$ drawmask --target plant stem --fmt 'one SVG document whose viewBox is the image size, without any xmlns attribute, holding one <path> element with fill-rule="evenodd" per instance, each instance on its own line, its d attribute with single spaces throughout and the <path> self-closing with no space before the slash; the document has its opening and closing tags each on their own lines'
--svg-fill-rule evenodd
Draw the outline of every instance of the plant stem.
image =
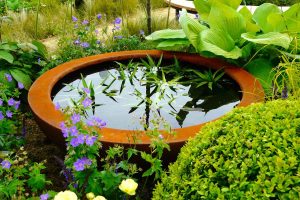
<svg viewBox="0 0 300 200">
<path fill-rule="evenodd" d="M 152 30 L 151 29 L 151 0 L 147 0 L 146 2 L 146 6 L 147 20 L 147 28 L 148 34 L 151 34 Z"/>
<path fill-rule="evenodd" d="M 39 14 L 40 4 L 40 0 L 38 0 L 37 8 L 36 15 L 35 30 L 35 36 L 36 40 L 38 36 L 37 34 L 38 24 Z"/>
</svg>

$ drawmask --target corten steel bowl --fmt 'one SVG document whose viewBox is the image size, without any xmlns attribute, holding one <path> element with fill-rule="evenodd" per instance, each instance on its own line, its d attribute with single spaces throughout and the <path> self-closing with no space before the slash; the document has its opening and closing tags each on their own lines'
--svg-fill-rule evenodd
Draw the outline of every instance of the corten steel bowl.
<svg viewBox="0 0 300 200">
<path fill-rule="evenodd" d="M 64 148 L 65 146 L 65 142 L 58 124 L 65 119 L 62 112 L 55 109 L 55 106 L 51 99 L 51 94 L 53 89 L 56 84 L 67 75 L 76 71 L 88 68 L 92 66 L 97 68 L 96 64 L 107 62 L 144 58 L 148 55 L 154 58 L 159 58 L 162 54 L 164 59 L 174 59 L 174 55 L 179 60 L 198 66 L 209 68 L 216 70 L 223 68 L 226 74 L 234 80 L 235 80 L 241 89 L 242 95 L 241 101 L 237 107 L 246 106 L 252 103 L 262 101 L 264 98 L 264 93 L 261 84 L 250 74 L 241 68 L 229 64 L 224 61 L 217 59 L 206 58 L 195 54 L 178 53 L 165 51 L 153 50 L 139 50 L 135 51 L 128 51 L 109 53 L 92 56 L 70 61 L 60 65 L 50 70 L 37 79 L 30 88 L 28 96 L 28 101 L 37 122 L 43 130 L 49 139 Z M 143 133 L 140 134 L 139 143 L 135 144 L 133 143 L 132 130 L 125 130 L 110 128 L 108 127 L 101 130 L 102 137 L 100 139 L 104 148 L 118 144 L 127 147 L 135 145 L 137 149 L 146 151 L 149 150 L 150 138 Z M 193 137 L 201 128 L 205 123 L 173 130 L 178 133 L 173 137 L 165 136 L 166 140 L 169 144 L 171 148 L 171 151 L 166 153 L 166 157 L 167 161 L 174 161 L 180 149 L 188 138 Z"/>
</svg>

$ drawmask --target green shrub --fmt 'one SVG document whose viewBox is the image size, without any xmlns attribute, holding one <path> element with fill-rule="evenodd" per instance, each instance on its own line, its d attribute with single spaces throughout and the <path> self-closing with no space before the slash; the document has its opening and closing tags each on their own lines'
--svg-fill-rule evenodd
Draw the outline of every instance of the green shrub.
<svg viewBox="0 0 300 200">
<path fill-rule="evenodd" d="M 300 101 L 281 100 L 266 102 L 265 104 L 261 103 L 234 110 L 221 119 L 204 127 L 196 137 L 192 139 L 182 148 L 177 160 L 174 164 L 170 165 L 168 173 L 164 175 L 161 182 L 155 187 L 153 200 L 170 199 L 207 199 L 205 200 L 225 199 L 299 199 L 300 193 L 300 178 L 299 174 L 300 168 Z"/>
</svg>

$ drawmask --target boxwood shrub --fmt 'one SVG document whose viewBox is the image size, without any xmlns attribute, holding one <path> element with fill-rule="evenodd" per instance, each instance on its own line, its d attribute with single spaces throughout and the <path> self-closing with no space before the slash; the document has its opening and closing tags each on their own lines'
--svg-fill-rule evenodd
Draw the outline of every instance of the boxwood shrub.
<svg viewBox="0 0 300 200">
<path fill-rule="evenodd" d="M 153 200 L 172 199 L 182 200 L 203 199 L 207 200 L 224 199 L 258 199 L 262 200 L 267 199 L 300 199 L 300 101 L 280 100 L 264 103 L 254 104 L 248 107 L 236 109 L 231 112 L 222 118 L 205 126 L 196 137 L 190 140 L 181 150 L 176 162 L 169 166 L 169 171 L 163 175 L 161 182 L 156 185 L 153 195 Z"/>
</svg>

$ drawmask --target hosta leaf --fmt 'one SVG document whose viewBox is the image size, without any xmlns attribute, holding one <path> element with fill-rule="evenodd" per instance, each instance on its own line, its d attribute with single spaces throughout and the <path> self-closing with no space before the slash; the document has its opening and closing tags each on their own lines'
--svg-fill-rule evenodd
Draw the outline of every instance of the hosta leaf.
<svg viewBox="0 0 300 200">
<path fill-rule="evenodd" d="M 163 49 L 164 48 L 179 46 L 189 46 L 190 44 L 189 40 L 187 39 L 168 39 L 170 40 L 166 40 L 161 42 L 157 45 L 157 48 Z"/>
<path fill-rule="evenodd" d="M 262 85 L 264 89 L 267 93 L 270 92 L 270 91 L 272 87 L 272 83 L 275 73 L 275 72 L 273 69 L 273 64 L 268 60 L 261 58 L 259 58 L 252 61 L 247 65 L 245 67 L 246 70 L 248 71 L 258 79 Z"/>
<path fill-rule="evenodd" d="M 179 21 L 184 32 L 186 36 L 189 40 L 192 45 L 197 49 L 198 39 L 199 33 L 202 31 L 207 29 L 207 27 L 203 25 L 200 24 L 197 20 L 192 18 L 187 14 L 186 10 L 183 10 L 179 19 Z"/>
<path fill-rule="evenodd" d="M 224 33 L 220 31 L 212 30 L 206 30 L 201 32 L 200 36 L 201 40 L 201 43 L 199 43 L 198 50 L 201 51 L 206 51 L 214 53 L 216 55 L 222 56 L 226 58 L 236 59 L 242 56 L 242 50 L 235 46 L 234 42 L 230 36 L 230 35 Z"/>
<path fill-rule="evenodd" d="M 4 50 L 0 50 L 0 59 L 3 59 L 10 63 L 13 63 L 14 59 L 13 55 L 10 53 Z"/>
<path fill-rule="evenodd" d="M 274 32 L 270 32 L 265 34 L 256 35 L 252 33 L 246 33 L 242 34 L 242 38 L 244 38 L 244 39 L 252 42 L 258 44 L 273 45 L 280 46 L 286 49 L 288 48 L 291 42 L 291 39 L 289 35 L 285 33 Z"/>
<path fill-rule="evenodd" d="M 23 83 L 24 86 L 27 91 L 30 87 L 32 83 L 32 81 L 29 75 L 18 69 L 11 69 L 9 70 L 14 79 L 19 82 Z"/>
<path fill-rule="evenodd" d="M 153 32 L 153 33 L 145 38 L 148 40 L 154 40 L 169 39 L 186 38 L 186 36 L 183 30 L 181 29 L 174 30 L 170 29 L 164 29 L 166 30 L 161 30 Z"/>
<path fill-rule="evenodd" d="M 253 15 L 253 20 L 257 23 L 264 33 L 266 33 L 274 31 L 274 23 L 269 23 L 272 22 L 272 17 L 270 17 L 270 14 L 276 13 L 280 14 L 281 12 L 281 10 L 276 5 L 269 3 L 265 3 L 261 5 L 255 10 L 255 11 Z"/>
<path fill-rule="evenodd" d="M 38 41 L 33 41 L 32 44 L 36 46 L 37 50 L 38 53 L 44 57 L 46 57 L 47 53 L 47 51 L 46 46 L 42 43 Z"/>
<path fill-rule="evenodd" d="M 241 14 L 231 7 L 221 3 L 214 3 L 212 7 L 208 18 L 208 22 L 210 26 L 210 28 L 220 30 L 224 32 L 229 34 L 234 41 L 238 41 L 239 40 L 242 33 L 246 32 L 246 23 L 244 18 L 242 14 Z"/>
<path fill-rule="evenodd" d="M 252 14 L 250 10 L 245 6 L 243 7 L 239 10 L 239 13 L 243 16 L 245 21 L 246 21 L 246 31 L 249 32 L 255 32 L 253 33 L 260 31 L 260 27 L 256 24 L 255 23 L 252 19 Z"/>
</svg>

